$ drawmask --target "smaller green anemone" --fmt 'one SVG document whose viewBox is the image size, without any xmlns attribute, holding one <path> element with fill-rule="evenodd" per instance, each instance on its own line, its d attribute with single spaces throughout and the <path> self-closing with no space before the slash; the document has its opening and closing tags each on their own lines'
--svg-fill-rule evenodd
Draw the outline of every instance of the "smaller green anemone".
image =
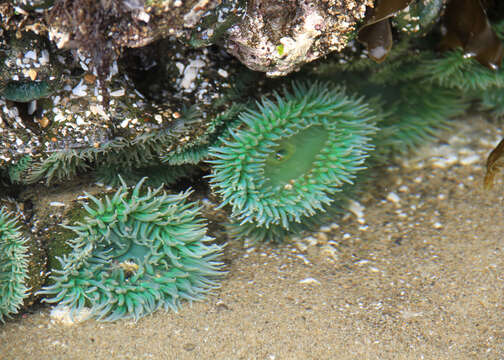
<svg viewBox="0 0 504 360">
<path fill-rule="evenodd" d="M 88 194 L 89 199 L 95 203 L 95 208 L 83 204 L 87 214 L 83 223 L 67 227 L 76 232 L 77 237 L 70 241 L 72 252 L 60 259 L 62 270 L 53 270 L 52 285 L 44 288 L 40 293 L 53 296 L 43 301 L 69 307 L 73 312 L 89 306 L 93 316 L 100 320 L 111 321 L 122 318 L 138 319 L 161 308 L 177 310 L 182 300 L 193 301 L 203 299 L 205 293 L 220 286 L 216 278 L 222 275 L 222 264 L 216 260 L 221 254 L 222 246 L 206 243 L 212 240 L 206 233 L 206 225 L 199 215 L 200 208 L 194 203 L 187 201 L 190 191 L 170 196 L 159 189 L 142 191 L 143 178 L 130 193 L 125 184 L 110 198 L 106 195 L 103 201 Z"/>
<path fill-rule="evenodd" d="M 27 240 L 23 238 L 18 226 L 16 220 L 5 208 L 1 208 L 0 211 L 0 321 L 4 321 L 3 317 L 13 313 L 17 313 L 24 300 L 28 295 L 28 287 L 25 285 L 28 278 L 28 271 L 27 248 L 25 244 Z"/>
<path fill-rule="evenodd" d="M 293 223 L 314 215 L 332 202 L 332 195 L 341 190 L 343 184 L 352 182 L 357 172 L 362 169 L 367 153 L 373 147 L 368 144 L 375 129 L 370 111 L 362 101 L 346 95 L 343 88 L 316 82 L 311 85 L 303 83 L 292 83 L 292 93 L 284 89 L 283 96 L 274 92 L 275 102 L 265 97 L 257 106 L 257 110 L 248 110 L 240 114 L 238 127 L 229 130 L 229 136 L 221 138 L 221 144 L 210 148 L 209 157 L 213 168 L 210 183 L 223 200 L 221 207 L 230 203 L 232 210 L 231 216 L 243 224 L 252 223 L 265 228 L 279 225 L 286 229 Z"/>
</svg>

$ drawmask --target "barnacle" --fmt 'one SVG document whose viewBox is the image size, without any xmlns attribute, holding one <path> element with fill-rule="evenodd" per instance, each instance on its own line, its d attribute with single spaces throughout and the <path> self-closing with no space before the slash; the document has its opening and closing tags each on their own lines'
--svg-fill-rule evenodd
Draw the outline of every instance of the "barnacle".
<svg viewBox="0 0 504 360">
<path fill-rule="evenodd" d="M 364 168 L 363 163 L 372 146 L 368 144 L 370 135 L 374 132 L 373 119 L 368 108 L 359 100 L 344 94 L 344 89 L 317 82 L 311 85 L 303 83 L 292 83 L 292 92 L 284 89 L 283 96 L 274 92 L 275 101 L 264 97 L 255 110 L 250 109 L 240 114 L 238 127 L 229 130 L 229 136 L 221 139 L 222 143 L 210 148 L 209 154 L 213 168 L 210 182 L 215 190 L 222 198 L 222 205 L 231 204 L 233 218 L 243 223 L 249 222 L 267 228 L 271 225 L 280 225 L 288 230 L 291 222 L 300 222 L 302 217 L 312 216 L 332 202 L 331 195 L 341 190 L 343 184 L 352 182 L 356 172 Z"/>
<path fill-rule="evenodd" d="M 0 209 L 0 321 L 3 321 L 3 317 L 17 312 L 24 300 L 28 295 L 28 290 L 26 283 L 28 276 L 28 261 L 27 248 L 25 244 L 27 240 L 23 238 L 15 219 L 4 207 Z"/>
<path fill-rule="evenodd" d="M 78 235 L 70 243 L 73 252 L 60 258 L 61 270 L 53 270 L 52 285 L 46 287 L 39 293 L 49 295 L 44 301 L 70 307 L 74 311 L 90 306 L 92 315 L 101 320 L 110 321 L 122 318 L 139 318 L 161 308 L 177 310 L 182 300 L 193 301 L 202 299 L 207 292 L 218 287 L 217 277 L 222 275 L 221 263 L 217 261 L 222 247 L 218 245 L 206 245 L 212 239 L 206 235 L 206 228 L 202 219 L 198 217 L 199 207 L 194 203 L 187 201 L 190 190 L 173 196 L 161 192 L 161 188 L 145 191 L 141 189 L 144 178 L 129 192 L 125 184 L 110 198 L 106 196 L 103 201 L 88 195 L 97 207 L 84 204 L 87 215 L 82 222 L 68 227 Z"/>
</svg>

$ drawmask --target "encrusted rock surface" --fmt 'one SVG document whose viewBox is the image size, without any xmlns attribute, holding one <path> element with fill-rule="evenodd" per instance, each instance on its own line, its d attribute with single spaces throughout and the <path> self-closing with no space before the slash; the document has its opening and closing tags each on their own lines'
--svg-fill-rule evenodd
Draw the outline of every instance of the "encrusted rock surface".
<svg viewBox="0 0 504 360">
<path fill-rule="evenodd" d="M 345 48 L 349 40 L 353 38 L 359 22 L 363 20 L 366 13 L 366 7 L 373 7 L 373 0 L 344 1 L 340 0 L 310 1 L 278 1 L 258 0 L 248 2 L 247 15 L 243 20 L 229 29 L 229 37 L 225 46 L 228 51 L 253 70 L 265 72 L 270 76 L 278 76 L 285 75 L 297 69 L 304 64 L 319 58 L 333 51 L 340 51 Z"/>
</svg>

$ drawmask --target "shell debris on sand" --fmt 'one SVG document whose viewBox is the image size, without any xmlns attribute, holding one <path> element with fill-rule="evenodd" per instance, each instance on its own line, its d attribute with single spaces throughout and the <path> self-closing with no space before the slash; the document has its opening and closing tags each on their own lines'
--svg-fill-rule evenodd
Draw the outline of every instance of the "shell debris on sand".
<svg viewBox="0 0 504 360">
<path fill-rule="evenodd" d="M 320 281 L 317 280 L 317 279 L 310 277 L 303 279 L 298 282 L 301 284 L 319 285 L 321 285 Z"/>
<path fill-rule="evenodd" d="M 91 317 L 91 312 L 89 308 L 84 307 L 78 310 L 72 310 L 71 308 L 63 306 L 58 306 L 51 309 L 50 315 L 51 319 L 56 322 L 66 326 L 72 326 L 87 320 Z"/>
</svg>

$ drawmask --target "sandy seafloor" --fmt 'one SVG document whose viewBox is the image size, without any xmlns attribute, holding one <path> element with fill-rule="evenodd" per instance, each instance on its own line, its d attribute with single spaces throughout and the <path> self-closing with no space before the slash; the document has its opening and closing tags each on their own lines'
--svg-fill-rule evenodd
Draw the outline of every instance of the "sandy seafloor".
<svg viewBox="0 0 504 360">
<path fill-rule="evenodd" d="M 501 174 L 494 189 L 485 193 L 481 187 L 486 157 L 503 135 L 498 126 L 477 116 L 460 120 L 456 128 L 445 134 L 442 140 L 423 148 L 416 157 L 393 164 L 379 176 L 377 185 L 359 200 L 363 213 L 357 207 L 343 219 L 338 219 L 311 236 L 280 246 L 245 246 L 239 243 L 229 244 L 225 254 L 228 272 L 220 289 L 205 302 L 186 306 L 178 313 L 160 311 L 137 322 L 127 321 L 104 323 L 90 321 L 67 327 L 50 318 L 48 308 L 39 308 L 0 325 L 0 359 L 358 359 L 504 359 L 504 187 Z"/>
</svg>

